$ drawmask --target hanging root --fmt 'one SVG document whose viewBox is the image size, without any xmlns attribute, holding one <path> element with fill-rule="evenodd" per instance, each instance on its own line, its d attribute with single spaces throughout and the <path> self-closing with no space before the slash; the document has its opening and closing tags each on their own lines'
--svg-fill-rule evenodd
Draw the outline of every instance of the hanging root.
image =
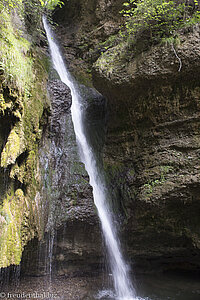
<svg viewBox="0 0 200 300">
<path fill-rule="evenodd" d="M 173 43 L 170 45 L 172 45 L 172 49 L 176 57 L 179 61 L 179 67 L 178 72 L 180 72 L 182 67 L 182 62 L 175 49 Z"/>
</svg>

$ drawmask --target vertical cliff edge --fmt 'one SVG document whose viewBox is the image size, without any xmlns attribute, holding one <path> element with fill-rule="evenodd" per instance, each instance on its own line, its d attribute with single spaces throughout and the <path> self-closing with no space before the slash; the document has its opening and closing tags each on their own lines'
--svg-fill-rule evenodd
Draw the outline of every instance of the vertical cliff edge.
<svg viewBox="0 0 200 300">
<path fill-rule="evenodd" d="M 43 125 L 46 113 L 49 109 L 49 101 L 47 97 L 46 87 L 48 63 L 45 55 L 40 48 L 40 12 L 37 8 L 32 12 L 34 1 L 27 2 L 23 5 L 19 0 L 12 3 L 9 1 L 4 1 L 0 3 L 1 8 L 0 19 L 1 28 L 0 33 L 0 146 L 1 144 L 0 153 L 1 160 L 0 171 L 0 269 L 12 265 L 16 265 L 20 264 L 23 249 L 27 242 L 35 236 L 42 238 L 44 227 L 44 218 L 42 210 L 42 204 L 37 198 L 37 193 L 41 186 L 41 180 L 38 153 L 38 147 L 43 131 Z"/>
</svg>

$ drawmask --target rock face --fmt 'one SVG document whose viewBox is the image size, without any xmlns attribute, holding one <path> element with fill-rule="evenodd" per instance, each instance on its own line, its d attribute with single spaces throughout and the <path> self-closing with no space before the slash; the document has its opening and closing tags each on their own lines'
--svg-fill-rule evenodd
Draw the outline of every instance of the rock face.
<svg viewBox="0 0 200 300">
<path fill-rule="evenodd" d="M 10 49 L 10 56 L 15 58 L 14 67 L 0 74 L 2 81 L 0 88 L 0 113 L 2 118 L 0 124 L 1 159 L 0 180 L 1 207 L 0 212 L 0 264 L 2 279 L 13 272 L 11 268 L 7 270 L 2 268 L 20 264 L 23 251 L 21 267 L 22 273 L 36 275 L 50 273 L 51 265 L 58 274 L 67 274 L 81 273 L 93 270 L 102 262 L 101 237 L 97 215 L 94 206 L 91 187 L 88 182 L 88 176 L 83 165 L 80 161 L 71 118 L 70 109 L 72 99 L 69 89 L 59 80 L 57 75 L 51 68 L 50 63 L 45 55 L 39 50 L 32 49 L 29 42 L 23 38 L 18 38 L 13 29 L 14 25 L 22 27 L 25 37 L 30 38 L 22 21 L 16 12 L 17 25 L 11 23 L 9 12 L 7 16 L 9 26 L 8 43 L 10 39 L 15 42 L 15 49 L 9 48 L 7 44 L 7 39 L 2 39 L 3 49 Z M 95 143 L 101 152 L 103 142 L 101 137 L 96 139 L 93 134 L 93 130 L 101 132 L 102 137 L 104 132 L 101 124 L 105 114 L 105 99 L 93 89 L 80 86 L 80 92 L 83 96 L 83 106 L 86 125 L 91 134 L 90 140 L 91 144 Z M 30 33 L 34 34 L 33 27 L 28 16 L 26 16 Z M 46 66 L 49 72 L 48 94 L 47 98 L 47 71 Z M 9 73 L 14 78 L 12 83 L 8 79 Z M 8 53 L 0 51 L 3 58 Z M 5 35 L 6 26 L 1 30 Z M 8 68 L 10 67 L 8 56 Z M 33 18 L 33 22 L 38 21 Z M 19 73 L 18 66 L 21 68 Z"/>
<path fill-rule="evenodd" d="M 77 220 L 82 221 L 87 220 L 87 223 L 90 223 L 89 219 L 91 219 L 91 223 L 96 223 L 97 219 L 94 207 L 91 188 L 88 182 L 88 176 L 83 165 L 80 160 L 73 127 L 70 108 L 72 99 L 70 91 L 68 87 L 58 79 L 49 81 L 48 88 L 51 100 L 51 115 L 49 120 L 50 125 L 43 140 L 43 146 L 40 152 L 40 159 L 44 172 L 44 181 L 45 185 L 43 197 L 47 197 L 47 202 L 49 206 L 49 215 L 47 227 L 52 225 L 59 228 L 65 221 L 72 222 Z"/>
<path fill-rule="evenodd" d="M 56 22 L 59 26 L 58 36 L 63 47 L 63 51 L 65 54 L 67 63 L 70 70 L 80 82 L 86 85 L 92 86 L 91 73 L 91 64 L 112 44 L 113 38 L 119 30 L 121 17 L 119 13 L 122 7 L 123 0 L 90 0 L 88 1 L 76 0 L 69 1 L 64 1 L 64 6 L 60 9 L 56 10 L 53 17 Z M 104 42 L 108 39 L 108 43 Z"/>
<path fill-rule="evenodd" d="M 91 1 L 89 7 L 93 5 L 93 14 L 88 10 L 85 14 L 84 5 L 80 0 L 75 3 L 80 7 L 78 17 L 73 6 L 68 10 L 67 19 L 58 11 L 55 15 L 56 21 L 60 15 L 61 27 L 60 36 L 64 42 L 64 51 L 66 58 L 75 57 L 72 70 L 79 72 L 82 59 L 86 59 L 86 64 L 90 69 L 92 63 L 92 79 L 85 71 L 84 75 L 95 88 L 107 98 L 109 111 L 107 132 L 104 150 L 104 164 L 113 197 L 113 202 L 118 203 L 119 213 L 122 217 L 122 226 L 121 233 L 124 244 L 135 266 L 146 271 L 176 269 L 197 270 L 200 264 L 199 257 L 200 242 L 199 221 L 200 199 L 199 155 L 200 151 L 200 137 L 199 124 L 200 120 L 199 59 L 200 50 L 199 45 L 199 26 L 195 26 L 180 33 L 180 43 L 174 50 L 172 45 L 156 45 L 147 50 L 143 50 L 138 53 L 127 43 L 123 43 L 105 48 L 103 42 L 109 38 L 110 32 L 106 35 L 107 14 L 99 16 L 105 7 L 106 13 L 112 8 L 111 22 L 115 22 L 115 34 L 119 28 L 120 18 L 117 13 L 121 2 L 107 1 Z M 103 50 L 99 52 L 93 45 L 99 44 Z M 181 59 L 182 66 L 179 73 L 180 62 L 175 54 Z M 87 45 L 83 46 L 80 36 L 84 39 Z"/>
<path fill-rule="evenodd" d="M 36 195 L 41 186 L 38 156 L 38 146 L 43 131 L 42 122 L 44 112 L 48 110 L 49 105 L 46 91 L 47 69 L 45 65 L 45 55 L 38 49 L 34 49 L 30 46 L 33 39 L 29 39 L 28 32 L 20 16 L 23 11 L 23 6 L 21 5 L 19 14 L 17 3 L 15 10 L 9 11 L 10 8 L 6 6 L 6 3 L 0 3 L 0 21 L 1 25 L 0 42 L 0 59 L 1 63 L 0 72 L 0 268 L 4 268 L 12 265 L 19 265 L 20 263 L 23 249 L 27 242 L 35 236 L 41 238 L 43 230 L 38 217 L 40 215 L 39 206 L 42 204 L 37 202 Z"/>
<path fill-rule="evenodd" d="M 109 175 L 113 189 L 118 190 L 118 198 L 126 214 L 125 236 L 130 255 L 136 259 L 145 258 L 159 262 L 161 268 L 166 269 L 173 268 L 198 269 L 199 265 L 198 257 L 200 244 L 198 213 L 200 209 L 200 182 L 199 167 L 200 139 L 199 124 L 200 120 L 199 83 L 199 64 L 198 60 L 200 49 L 198 41 L 200 32 L 198 25 L 190 32 L 181 37 L 181 43 L 177 50 L 178 55 L 182 61 L 182 70 L 178 73 L 178 62 L 170 46 L 157 46 L 125 63 L 123 50 L 115 48 L 98 59 L 94 67 L 94 83 L 97 89 L 107 97 L 110 109 L 107 140 L 104 153 L 105 159 L 105 166 Z M 112 73 L 108 72 L 112 67 Z"/>
<path fill-rule="evenodd" d="M 54 274 L 69 276 L 79 275 L 94 271 L 99 267 L 102 262 L 102 257 L 101 244 L 102 242 L 98 218 L 94 206 L 91 186 L 89 184 L 89 179 L 84 167 L 80 160 L 73 127 L 70 108 L 72 100 L 70 91 L 68 87 L 58 79 L 49 80 L 48 87 L 49 94 L 51 101 L 51 113 L 49 117 L 49 126 L 44 134 L 40 151 L 40 162 L 43 175 L 44 188 L 38 196 L 46 205 L 43 209 L 48 217 L 45 222 L 46 226 L 46 234 L 43 241 L 38 242 L 38 240 L 31 241 L 24 251 L 22 262 L 22 270 L 23 274 L 36 275 L 49 274 L 52 269 Z M 85 112 L 85 118 L 88 128 L 92 133 L 95 127 L 102 132 L 101 124 L 103 120 L 105 109 L 104 98 L 93 89 L 89 89 L 81 85 L 79 92 L 83 97 L 83 101 L 82 105 Z M 102 139 L 94 140 L 98 145 L 99 152 L 102 147 Z M 93 142 L 93 138 L 91 138 L 91 145 Z"/>
<path fill-rule="evenodd" d="M 80 92 L 83 96 L 84 119 L 90 143 L 100 161 L 102 152 L 106 176 L 115 211 L 119 216 L 122 242 L 136 270 L 143 271 L 178 269 L 189 270 L 199 270 L 200 263 L 199 259 L 200 239 L 199 225 L 200 197 L 200 176 L 199 169 L 200 143 L 199 60 L 200 48 L 199 43 L 200 33 L 199 26 L 180 31 L 180 44 L 176 46 L 168 45 L 158 45 L 146 48 L 139 46 L 140 51 L 135 51 L 135 47 L 127 42 L 121 42 L 117 35 L 121 24 L 120 12 L 124 0 L 74 0 L 65 2 L 65 7 L 55 12 L 54 16 L 59 26 L 59 37 L 62 42 L 63 50 L 70 69 L 77 77 L 80 82 L 89 86 L 80 85 Z M 15 45 L 15 50 L 7 58 L 8 53 L 2 52 L 7 46 L 0 49 L 0 55 L 9 59 L 18 53 L 12 61 L 21 66 L 20 73 L 8 64 L 3 65 L 0 75 L 2 81 L 0 85 L 0 134 L 1 154 L 0 185 L 1 204 L 0 213 L 0 268 L 20 263 L 23 247 L 27 245 L 23 254 L 22 271 L 26 274 L 50 274 L 52 269 L 61 275 L 69 276 L 93 271 L 102 264 L 101 235 L 92 197 L 92 192 L 85 169 L 79 158 L 70 114 L 71 98 L 69 89 L 53 75 L 49 83 L 48 90 L 51 101 L 51 108 L 46 96 L 46 75 L 45 60 L 41 53 L 30 48 L 30 43 L 15 32 L 10 17 L 4 15 L 8 22 L 2 25 L 1 42 Z M 103 97 L 92 88 L 94 86 L 107 100 L 107 109 Z M 105 135 L 105 115 L 107 123 L 107 130 Z M 181 59 L 182 66 L 179 73 L 180 61 L 177 56 Z M 45 240 L 39 241 L 45 232 Z"/>
</svg>

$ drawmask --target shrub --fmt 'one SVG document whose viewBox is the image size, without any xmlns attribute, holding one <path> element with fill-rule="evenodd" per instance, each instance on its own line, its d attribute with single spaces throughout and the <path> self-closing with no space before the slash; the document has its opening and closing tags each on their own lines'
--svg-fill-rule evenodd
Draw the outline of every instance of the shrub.
<svg viewBox="0 0 200 300">
<path fill-rule="evenodd" d="M 195 24 L 200 21 L 200 12 L 198 6 L 198 1 L 194 0 L 191 4 L 186 5 L 185 2 L 177 3 L 177 1 L 157 0 L 129 0 L 123 3 L 124 8 L 121 12 L 125 19 L 125 25 L 126 31 L 128 35 L 132 35 L 136 37 L 140 34 L 144 32 L 148 33 L 150 39 L 157 42 L 164 37 L 171 37 L 176 35 L 178 29 Z"/>
</svg>

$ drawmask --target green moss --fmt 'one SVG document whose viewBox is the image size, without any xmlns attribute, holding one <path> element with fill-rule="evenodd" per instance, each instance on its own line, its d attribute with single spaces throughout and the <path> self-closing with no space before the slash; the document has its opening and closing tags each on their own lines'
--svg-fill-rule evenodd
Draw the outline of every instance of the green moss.
<svg viewBox="0 0 200 300">
<path fill-rule="evenodd" d="M 161 188 L 162 185 L 166 183 L 167 179 L 167 174 L 173 171 L 173 167 L 167 165 L 165 166 L 160 166 L 159 169 L 159 178 L 154 180 L 150 180 L 142 186 L 142 194 L 144 199 L 149 200 L 151 200 L 150 199 L 155 191 L 157 190 L 155 189 Z"/>
<path fill-rule="evenodd" d="M 75 70 L 72 70 L 73 75 L 79 83 L 89 87 L 93 87 L 92 82 L 92 77 L 91 70 L 87 68 L 87 66 L 88 65 L 84 64 L 84 61 L 80 63 L 82 64 L 76 66 Z M 80 59 L 79 59 L 79 60 L 83 61 Z"/>
<path fill-rule="evenodd" d="M 4 119 L 9 128 L 5 133 L 0 132 L 1 144 L 2 145 L 0 179 L 1 194 L 0 223 L 0 267 L 6 267 L 12 264 L 19 264 L 24 246 L 28 241 L 35 236 L 42 236 L 43 227 L 40 223 L 40 213 L 38 200 L 36 196 L 40 188 L 38 146 L 42 130 L 40 126 L 40 122 L 44 109 L 49 106 L 46 92 L 47 70 L 48 69 L 46 57 L 37 48 L 31 49 L 31 43 L 22 37 L 23 32 L 18 29 L 19 25 L 13 25 L 9 11 L 5 9 L 0 14 L 0 90 L 0 114 Z M 6 183 L 4 185 L 3 176 L 7 177 Z M 4 128 L 4 122 L 0 125 Z M 21 189 L 18 188 L 20 182 Z"/>
<path fill-rule="evenodd" d="M 6 103 L 5 99 L 4 98 L 3 94 L 0 94 L 0 115 L 4 115 L 6 110 L 11 108 L 11 103 Z"/>
<path fill-rule="evenodd" d="M 12 129 L 10 133 L 6 144 L 1 154 L 1 167 L 2 167 L 6 168 L 8 165 L 16 163 L 15 162 L 17 157 L 23 152 L 25 148 L 25 144 L 23 127 L 21 123 L 20 122 L 17 126 Z"/>
<path fill-rule="evenodd" d="M 76 206 L 77 205 L 78 193 L 76 190 L 74 191 L 72 191 L 69 196 L 70 196 L 70 206 Z"/>
<path fill-rule="evenodd" d="M 14 180 L 16 178 L 17 178 L 19 182 L 24 183 L 25 171 L 25 164 L 22 164 L 19 168 L 19 166 L 16 162 L 16 164 L 12 166 L 10 173 L 10 178 Z"/>
<path fill-rule="evenodd" d="M 20 36 L 20 32 L 16 33 L 13 28 L 10 15 L 4 10 L 0 16 L 1 23 L 0 44 L 0 52 L 1 62 L 0 66 L 4 76 L 4 84 L 11 84 L 17 87 L 21 92 L 25 92 L 27 86 L 31 86 L 33 79 L 32 67 L 33 61 L 29 54 L 28 56 L 28 51 L 30 51 L 30 43 L 25 39 Z"/>
<path fill-rule="evenodd" d="M 18 265 L 21 259 L 23 246 L 21 239 L 22 222 L 23 218 L 24 210 L 24 194 L 22 190 L 18 189 L 14 192 L 13 188 L 12 188 L 3 202 L 3 204 L 0 210 L 0 268 L 5 267 L 11 265 L 9 264 L 14 264 Z"/>
<path fill-rule="evenodd" d="M 120 172 L 121 169 L 123 169 L 123 164 L 120 162 L 118 162 L 114 161 L 116 162 L 110 161 L 112 162 L 104 162 L 104 170 L 105 168 L 106 172 L 112 174 L 110 175 L 115 175 L 115 174 Z"/>
<path fill-rule="evenodd" d="M 98 69 L 98 71 L 102 74 L 104 74 L 104 76 L 111 77 L 113 73 L 118 71 L 122 72 L 122 71 L 125 66 L 127 59 L 127 57 L 125 56 L 127 45 L 125 42 L 121 42 L 116 46 L 107 50 L 106 52 L 102 52 L 101 55 L 94 65 L 94 67 Z"/>
</svg>

